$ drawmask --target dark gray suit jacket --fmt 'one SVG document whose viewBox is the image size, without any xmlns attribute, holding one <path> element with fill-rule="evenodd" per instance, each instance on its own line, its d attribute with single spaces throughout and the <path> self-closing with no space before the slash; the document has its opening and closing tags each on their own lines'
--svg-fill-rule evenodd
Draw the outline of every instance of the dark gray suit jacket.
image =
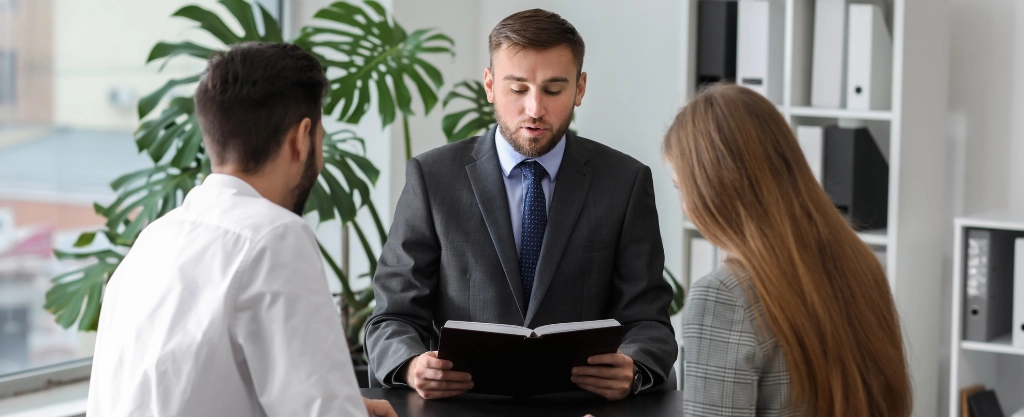
<svg viewBox="0 0 1024 417">
<path fill-rule="evenodd" d="M 533 328 L 548 324 L 614 318 L 626 327 L 620 351 L 641 364 L 653 378 L 651 388 L 663 384 L 678 353 L 667 311 L 673 293 L 662 277 L 664 258 L 650 168 L 632 158 L 599 143 L 567 133 L 564 157 L 557 176 L 530 304 L 524 305 L 519 264 L 493 128 L 484 135 L 463 140 L 427 152 L 407 162 L 406 181 L 373 281 L 377 307 L 365 327 L 367 353 L 376 378 L 388 387 L 393 373 L 408 360 L 436 347 L 439 329 L 449 320 L 510 324 Z"/>
</svg>

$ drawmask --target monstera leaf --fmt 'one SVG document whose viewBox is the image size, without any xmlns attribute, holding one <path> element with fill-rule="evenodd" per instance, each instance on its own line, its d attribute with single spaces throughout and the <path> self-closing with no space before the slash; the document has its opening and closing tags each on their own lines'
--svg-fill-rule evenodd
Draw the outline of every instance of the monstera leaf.
<svg viewBox="0 0 1024 417">
<path fill-rule="evenodd" d="M 141 123 L 135 134 L 136 148 L 149 156 L 155 166 L 125 174 L 110 184 L 118 197 L 108 205 L 94 204 L 96 212 L 107 220 L 103 230 L 81 234 L 75 246 L 84 252 L 57 252 L 57 258 L 79 260 L 87 265 L 52 279 L 55 284 L 47 293 L 45 308 L 54 314 L 59 324 L 67 328 L 77 323 L 80 330 L 96 330 L 103 287 L 144 227 L 179 205 L 187 193 L 212 171 L 205 152 L 193 102 L 194 87 L 200 75 L 171 80 L 139 101 L 138 112 Z M 353 225 L 371 263 L 371 274 L 376 262 L 367 234 L 353 221 L 360 208 L 366 208 L 370 212 L 375 233 L 382 243 L 387 236 L 376 209 L 370 200 L 370 190 L 379 176 L 379 170 L 366 158 L 364 141 L 348 129 L 325 135 L 324 148 L 325 167 L 305 207 L 305 213 L 316 211 L 321 222 L 336 219 Z M 213 46 L 204 46 L 189 42 L 160 42 L 153 47 L 146 62 L 165 61 L 180 58 L 207 60 L 212 54 L 242 42 L 253 41 L 282 42 L 280 26 L 265 9 L 243 0 L 220 0 L 220 4 L 242 30 L 241 34 L 234 32 L 218 13 L 195 5 L 184 6 L 172 16 L 192 21 L 221 44 Z M 326 252 L 325 257 L 343 284 L 343 296 L 352 313 L 349 318 L 363 317 L 373 298 L 372 289 L 354 293 L 348 286 L 348 279 Z M 320 13 L 344 21 L 361 18 L 346 15 L 356 6 L 348 6 L 339 16 L 336 4 Z M 109 248 L 85 251 L 98 236 L 104 236 Z M 263 23 L 262 32 L 258 27 L 254 10 L 259 10 Z M 349 84 L 333 83 L 332 95 L 340 95 L 335 90 Z M 358 343 L 358 335 L 349 342 Z M 163 102 L 165 107 L 157 112 Z"/>
<path fill-rule="evenodd" d="M 446 95 L 443 101 L 443 107 L 447 109 L 450 102 L 456 99 L 462 99 L 470 103 L 470 107 L 466 109 L 447 114 L 442 118 L 442 129 L 449 142 L 455 142 L 459 140 L 480 134 L 496 123 L 493 104 L 488 102 L 483 84 L 478 80 L 460 82 L 454 85 L 453 89 Z"/>
<path fill-rule="evenodd" d="M 384 128 L 394 122 L 400 111 L 406 140 L 406 158 L 412 158 L 407 117 L 413 114 L 410 82 L 418 92 L 426 114 L 438 103 L 437 93 L 443 84 L 443 76 L 436 67 L 422 59 L 420 55 L 441 53 L 452 55 L 454 42 L 450 37 L 430 29 L 421 29 L 408 33 L 401 25 L 389 18 L 383 6 L 373 0 L 366 0 L 368 9 L 343 2 L 336 2 L 316 13 L 313 17 L 331 26 L 306 26 L 294 43 L 316 54 L 326 68 L 340 74 L 330 79 L 331 87 L 325 102 L 325 113 L 336 116 L 339 121 L 356 124 L 369 112 L 373 95 L 377 97 L 377 109 Z"/>
</svg>

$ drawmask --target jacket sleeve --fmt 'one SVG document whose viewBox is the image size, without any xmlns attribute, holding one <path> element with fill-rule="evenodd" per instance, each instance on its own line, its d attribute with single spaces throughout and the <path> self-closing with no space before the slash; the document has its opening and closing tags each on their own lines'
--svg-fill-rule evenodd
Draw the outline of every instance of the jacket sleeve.
<svg viewBox="0 0 1024 417">
<path fill-rule="evenodd" d="M 436 336 L 433 327 L 433 311 L 438 283 L 438 272 L 441 249 L 435 229 L 421 167 L 417 159 L 413 158 L 406 164 L 406 184 L 398 202 L 397 209 L 373 279 L 376 304 L 375 309 L 365 328 L 366 348 L 371 366 L 377 379 L 386 387 L 394 386 L 394 374 L 404 363 L 428 350 L 428 341 Z"/>
<path fill-rule="evenodd" d="M 651 170 L 644 165 L 638 172 L 635 179 L 616 252 L 612 303 L 610 307 L 613 318 L 623 324 L 625 330 L 620 350 L 640 365 L 643 382 L 642 391 L 655 389 L 665 382 L 678 355 L 678 348 L 668 314 L 673 291 L 662 275 L 665 257 L 661 240 Z"/>
</svg>

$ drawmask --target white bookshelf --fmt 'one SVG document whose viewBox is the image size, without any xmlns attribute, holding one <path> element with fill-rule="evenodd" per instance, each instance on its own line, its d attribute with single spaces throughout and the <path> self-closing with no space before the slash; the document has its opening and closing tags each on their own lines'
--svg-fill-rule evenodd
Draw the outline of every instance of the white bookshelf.
<svg viewBox="0 0 1024 417">
<path fill-rule="evenodd" d="M 889 194 L 888 225 L 887 229 L 858 232 L 861 239 L 875 250 L 883 250 L 887 273 L 901 318 L 913 385 L 914 415 L 932 417 L 942 413 L 946 406 L 944 384 L 940 381 L 942 306 L 944 241 L 950 221 L 943 209 L 946 198 L 946 110 L 948 95 L 948 6 L 942 3 L 899 0 L 881 0 L 893 42 L 891 104 L 889 110 L 855 110 L 811 107 L 810 102 L 814 0 L 766 0 L 784 3 L 783 98 L 775 105 L 793 128 L 799 125 L 854 125 L 867 127 L 878 142 L 889 162 Z M 683 11 L 684 27 L 683 76 L 687 86 L 681 93 L 685 103 L 696 90 L 697 0 L 687 0 Z M 689 240 L 700 234 L 688 220 L 683 227 L 683 260 L 682 281 L 689 283 Z"/>
<path fill-rule="evenodd" d="M 884 121 L 892 121 L 892 111 L 866 110 L 857 110 L 822 108 L 806 107 L 791 107 L 788 112 L 783 109 L 783 114 L 787 114 L 791 117 L 805 117 L 814 118 L 837 119 L 871 120 Z"/>
<path fill-rule="evenodd" d="M 959 417 L 960 401 L 959 392 L 961 388 L 975 384 L 983 384 L 988 389 L 994 389 L 1007 416 L 1024 407 L 1024 348 L 1013 348 L 1009 335 L 987 342 L 963 341 L 964 260 L 966 229 L 977 228 L 1024 231 L 1024 213 L 991 212 L 972 216 L 957 218 L 954 223 L 954 255 L 952 285 L 952 328 L 949 344 L 950 349 L 949 402 L 949 417 Z"/>
</svg>

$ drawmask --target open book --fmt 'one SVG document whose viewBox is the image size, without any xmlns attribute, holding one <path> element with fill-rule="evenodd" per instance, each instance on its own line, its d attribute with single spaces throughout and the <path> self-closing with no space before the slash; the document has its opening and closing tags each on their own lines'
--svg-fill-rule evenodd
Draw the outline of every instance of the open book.
<svg viewBox="0 0 1024 417">
<path fill-rule="evenodd" d="M 473 393 L 519 396 L 526 396 L 580 390 L 571 380 L 572 367 L 587 365 L 587 359 L 591 356 L 616 352 L 621 342 L 623 328 L 615 319 L 546 325 L 532 329 L 510 325 L 454 321 L 448 321 L 441 330 L 438 351 L 438 358 L 452 361 L 454 370 L 468 372 L 472 375 L 474 383 Z"/>
</svg>

